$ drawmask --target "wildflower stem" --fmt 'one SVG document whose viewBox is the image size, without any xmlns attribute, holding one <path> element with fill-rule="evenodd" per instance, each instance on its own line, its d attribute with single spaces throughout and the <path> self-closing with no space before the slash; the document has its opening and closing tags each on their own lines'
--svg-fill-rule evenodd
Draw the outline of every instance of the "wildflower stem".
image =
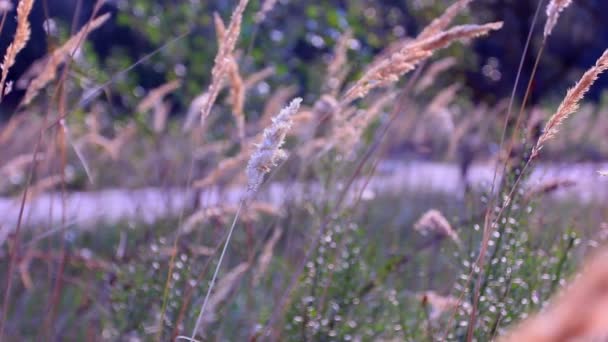
<svg viewBox="0 0 608 342">
<path fill-rule="evenodd" d="M 211 293 L 215 284 L 216 279 L 218 274 L 229 244 L 232 235 L 242 208 L 244 204 L 244 199 L 240 202 L 233 221 L 228 233 L 224 246 L 221 253 L 215 270 L 213 275 L 207 292 L 200 312 L 197 319 L 195 326 L 192 333 L 191 339 L 194 340 L 197 332 L 202 322 L 202 319 Z"/>
</svg>

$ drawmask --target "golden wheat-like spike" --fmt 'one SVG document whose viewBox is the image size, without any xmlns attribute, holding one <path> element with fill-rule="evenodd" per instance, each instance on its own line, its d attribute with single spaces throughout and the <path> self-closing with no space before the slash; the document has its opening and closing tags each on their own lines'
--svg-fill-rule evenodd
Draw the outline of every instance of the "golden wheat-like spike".
<svg viewBox="0 0 608 342">
<path fill-rule="evenodd" d="M 546 39 L 551 33 L 556 24 L 559 17 L 562 11 L 566 9 L 572 2 L 572 0 L 551 0 L 547 6 L 546 10 L 547 20 L 544 29 L 544 38 Z"/>
<path fill-rule="evenodd" d="M 456 16 L 465 9 L 472 0 L 458 0 L 447 8 L 442 15 L 434 19 L 430 24 L 426 26 L 423 30 L 417 37 L 417 39 L 424 39 L 439 33 L 449 26 Z"/>
<path fill-rule="evenodd" d="M 341 101 L 341 105 L 344 106 L 356 99 L 364 96 L 371 90 L 375 88 L 396 82 L 402 76 L 415 68 L 421 62 L 429 58 L 438 49 L 444 48 L 455 41 L 476 38 L 487 34 L 492 31 L 502 28 L 503 22 L 494 22 L 481 25 L 464 25 L 456 26 L 446 31 L 441 32 L 424 39 L 417 39 L 398 51 L 387 57 L 365 73 L 346 93 Z"/>
<path fill-rule="evenodd" d="M 14 64 L 19 53 L 25 46 L 29 40 L 31 32 L 30 25 L 28 18 L 33 7 L 34 0 L 20 0 L 17 9 L 17 25 L 13 41 L 8 47 L 7 49 L 1 66 L 2 72 L 0 80 L 0 91 L 4 90 L 4 86 L 10 69 Z M 4 95 L 0 93 L 0 101 Z"/>
<path fill-rule="evenodd" d="M 245 137 L 245 116 L 244 111 L 245 93 L 246 91 L 243 79 L 239 71 L 238 65 L 233 58 L 228 69 L 228 76 L 230 87 L 230 100 L 232 107 L 232 113 L 234 117 L 238 133 L 239 139 L 243 140 Z"/>
<path fill-rule="evenodd" d="M 54 51 L 49 58 L 43 69 L 31 82 L 27 88 L 26 93 L 23 100 L 23 104 L 27 105 L 33 100 L 38 93 L 56 77 L 57 71 L 60 65 L 66 61 L 68 57 L 72 56 L 76 50 L 84 40 L 88 34 L 102 25 L 110 18 L 110 14 L 107 13 L 94 19 L 90 22 L 84 25 L 84 27 L 61 46 Z"/>
<path fill-rule="evenodd" d="M 240 33 L 242 21 L 242 17 L 249 0 L 240 0 L 232 15 L 231 20 L 229 25 L 221 35 L 222 39 L 218 45 L 218 50 L 212 70 L 212 81 L 208 88 L 206 100 L 201 109 L 201 123 L 202 125 L 210 113 L 213 106 L 218 96 L 225 78 L 230 68 L 230 60 L 233 54 Z M 221 33 L 218 30 L 218 35 Z"/>
<path fill-rule="evenodd" d="M 576 83 L 574 87 L 568 90 L 565 97 L 555 113 L 551 117 L 546 124 L 543 132 L 532 151 L 531 158 L 535 158 L 539 153 L 545 143 L 557 134 L 562 123 L 572 114 L 578 110 L 580 102 L 593 84 L 598 79 L 599 75 L 608 69 L 608 48 L 591 68 L 584 73 L 580 80 Z"/>
<path fill-rule="evenodd" d="M 160 103 L 162 103 L 163 98 L 167 95 L 176 90 L 181 86 L 181 80 L 174 80 L 151 90 L 137 106 L 136 108 L 139 113 L 144 113 L 158 105 Z"/>
</svg>

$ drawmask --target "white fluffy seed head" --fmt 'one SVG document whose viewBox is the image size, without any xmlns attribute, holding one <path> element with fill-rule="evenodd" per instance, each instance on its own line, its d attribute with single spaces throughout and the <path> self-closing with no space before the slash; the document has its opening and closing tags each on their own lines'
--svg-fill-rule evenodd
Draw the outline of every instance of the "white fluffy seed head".
<svg viewBox="0 0 608 342">
<path fill-rule="evenodd" d="M 256 145 L 256 149 L 249 161 L 246 170 L 248 181 L 248 190 L 246 195 L 246 199 L 251 197 L 258 189 L 263 180 L 264 176 L 271 171 L 271 169 L 287 158 L 287 154 L 282 148 L 286 136 L 292 125 L 292 116 L 298 112 L 302 98 L 294 98 L 288 106 L 282 109 L 279 114 L 274 117 L 270 126 L 264 130 L 262 142 Z"/>
</svg>

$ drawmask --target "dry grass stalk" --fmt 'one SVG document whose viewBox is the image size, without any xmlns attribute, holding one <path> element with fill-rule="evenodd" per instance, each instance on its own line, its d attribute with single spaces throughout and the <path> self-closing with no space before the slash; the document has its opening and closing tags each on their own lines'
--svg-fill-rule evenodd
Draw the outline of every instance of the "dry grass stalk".
<svg viewBox="0 0 608 342">
<path fill-rule="evenodd" d="M 452 227 L 446 218 L 442 215 L 440 211 L 433 209 L 426 212 L 414 225 L 414 229 L 423 235 L 431 234 L 435 234 L 441 236 L 448 237 L 456 243 L 460 245 L 460 240 L 457 234 Z"/>
<path fill-rule="evenodd" d="M 233 215 L 238 211 L 238 206 L 222 205 L 207 207 L 198 210 L 187 218 L 182 226 L 182 231 L 185 233 L 190 233 L 196 228 L 199 223 L 212 219 L 217 219 L 231 215 Z M 279 208 L 269 203 L 256 201 L 251 203 L 245 208 L 245 212 L 241 214 L 242 221 L 253 222 L 260 220 L 260 215 L 279 216 L 281 214 Z"/>
<path fill-rule="evenodd" d="M 502 22 L 494 22 L 481 25 L 462 25 L 454 27 L 446 31 L 440 32 L 424 39 L 417 39 L 398 51 L 385 58 L 370 69 L 347 91 L 341 102 L 343 106 L 348 104 L 358 98 L 365 96 L 370 90 L 397 82 L 400 77 L 412 70 L 420 63 L 428 58 L 438 49 L 444 48 L 455 41 L 479 37 L 487 34 L 491 31 L 500 29 L 502 26 Z"/>
<path fill-rule="evenodd" d="M 446 109 L 449 104 L 453 101 L 456 96 L 462 85 L 458 83 L 455 83 L 441 90 L 431 101 L 427 107 L 426 112 L 431 113 L 438 112 Z"/>
<path fill-rule="evenodd" d="M 529 190 L 524 196 L 524 201 L 529 201 L 530 199 L 548 194 L 557 190 L 574 186 L 578 183 L 577 182 L 569 179 L 552 179 L 541 184 Z"/>
<path fill-rule="evenodd" d="M 573 88 L 569 89 L 564 99 L 556 111 L 546 124 L 543 132 L 532 151 L 531 158 L 535 158 L 539 153 L 545 143 L 556 135 L 559 131 L 560 125 L 572 114 L 578 110 L 580 102 L 591 86 L 597 79 L 599 75 L 608 69 L 608 50 L 605 50 L 601 57 L 597 61 L 593 67 L 586 71 L 578 82 Z"/>
<path fill-rule="evenodd" d="M 240 33 L 243 14 L 249 0 L 240 0 L 232 15 L 230 23 L 227 29 L 223 30 L 218 30 L 218 36 L 222 36 L 222 41 L 219 43 L 218 50 L 212 70 L 212 81 L 207 92 L 207 98 L 201 109 L 201 124 L 203 124 L 208 116 L 221 90 L 224 79 L 228 74 L 231 67 L 230 62 L 233 57 L 233 53 Z"/>
<path fill-rule="evenodd" d="M 296 98 L 286 107 L 280 111 L 278 115 L 273 118 L 271 126 L 264 130 L 262 142 L 258 145 L 256 150 L 252 155 L 248 163 L 246 170 L 248 181 L 248 190 L 245 198 L 247 199 L 253 196 L 261 184 L 265 175 L 276 165 L 287 158 L 287 153 L 281 148 L 284 142 L 287 133 L 290 129 L 292 124 L 292 117 L 298 112 L 302 98 Z"/>
<path fill-rule="evenodd" d="M 150 91 L 142 100 L 136 107 L 137 111 L 141 113 L 144 113 L 154 108 L 159 104 L 162 103 L 163 98 L 167 95 L 176 90 L 181 86 L 181 80 L 175 80 L 164 84 Z"/>
<path fill-rule="evenodd" d="M 31 32 L 30 25 L 28 18 L 31 12 L 35 0 L 20 0 L 17 9 L 17 25 L 13 41 L 8 47 L 5 53 L 3 61 L 1 65 L 2 72 L 0 80 L 0 91 L 4 91 L 4 86 L 10 69 L 14 64 L 19 53 L 26 45 L 29 40 Z M 0 94 L 0 101 L 2 98 L 2 94 Z"/>
<path fill-rule="evenodd" d="M 263 69 L 252 74 L 245 79 L 244 82 L 245 89 L 248 90 L 252 88 L 255 85 L 263 81 L 271 76 L 275 74 L 275 68 L 273 67 L 267 67 Z"/>
<path fill-rule="evenodd" d="M 556 24 L 559 17 L 562 11 L 568 7 L 572 2 L 572 0 L 551 0 L 547 6 L 546 10 L 547 20 L 544 29 L 544 38 L 546 39 L 551 33 Z"/>
<path fill-rule="evenodd" d="M 136 133 L 136 129 L 135 125 L 131 123 L 121 130 L 115 138 L 111 140 L 103 136 L 96 132 L 91 132 L 85 135 L 78 141 L 77 145 L 88 143 L 100 146 L 104 150 L 105 150 L 114 161 L 119 159 L 122 146 Z"/>
<path fill-rule="evenodd" d="M 171 105 L 168 101 L 164 101 L 160 103 L 157 103 L 154 108 L 153 124 L 153 128 L 154 132 L 159 133 L 163 132 L 165 130 L 167 121 L 171 109 Z"/>
<path fill-rule="evenodd" d="M 222 303 L 227 300 L 230 294 L 236 287 L 241 278 L 250 267 L 249 263 L 244 262 L 240 264 L 228 272 L 217 284 L 217 289 L 209 298 L 206 314 L 202 318 L 202 328 L 218 319 L 216 316 L 217 311 Z"/>
<path fill-rule="evenodd" d="M 48 176 L 38 181 L 34 184 L 29 187 L 27 200 L 30 201 L 42 193 L 47 191 L 57 186 L 62 183 L 63 179 L 63 175 L 58 174 L 54 175 Z M 20 198 L 24 195 L 20 194 L 18 198 Z"/>
<path fill-rule="evenodd" d="M 584 267 L 580 276 L 573 280 L 571 284 L 553 299 L 547 308 L 539 313 L 525 320 L 510 331 L 499 341 L 506 342 L 530 342 L 585 341 L 604 341 L 608 335 L 608 268 L 606 264 L 608 257 L 608 250 L 604 249 L 591 258 Z"/>
<path fill-rule="evenodd" d="M 434 84 L 436 79 L 438 75 L 447 70 L 456 64 L 456 59 L 453 57 L 446 57 L 431 64 L 417 83 L 415 88 L 415 92 L 420 93 L 425 90 L 433 84 Z"/>
<path fill-rule="evenodd" d="M 458 0 L 447 8 L 442 15 L 434 19 L 430 24 L 426 26 L 423 30 L 417 37 L 417 39 L 423 39 L 428 38 L 439 33 L 449 26 L 456 16 L 465 9 L 472 0 Z"/>
<path fill-rule="evenodd" d="M 102 25 L 110 18 L 110 14 L 107 13 L 94 19 L 88 23 L 77 33 L 71 37 L 60 47 L 53 51 L 43 69 L 31 82 L 27 88 L 26 93 L 23 100 L 23 104 L 26 105 L 30 103 L 40 91 L 56 77 L 58 68 L 70 57 L 73 56 L 76 51 L 89 33 Z"/>
<path fill-rule="evenodd" d="M 281 228 L 276 228 L 273 232 L 272 236 L 264 246 L 262 251 L 259 257 L 257 266 L 256 271 L 253 277 L 253 283 L 256 287 L 258 285 L 262 277 L 267 271 L 273 256 L 275 246 L 281 237 L 283 232 Z"/>
</svg>

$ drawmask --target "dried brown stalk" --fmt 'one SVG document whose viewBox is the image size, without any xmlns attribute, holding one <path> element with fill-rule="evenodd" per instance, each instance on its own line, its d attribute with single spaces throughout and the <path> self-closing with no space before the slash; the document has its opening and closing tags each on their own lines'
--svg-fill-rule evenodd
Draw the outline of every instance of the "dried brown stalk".
<svg viewBox="0 0 608 342">
<path fill-rule="evenodd" d="M 53 51 L 43 69 L 32 81 L 27 88 L 26 93 L 23 100 L 23 104 L 26 105 L 30 103 L 40 91 L 56 77 L 58 69 L 69 57 L 73 56 L 76 50 L 89 33 L 98 28 L 102 25 L 110 18 L 110 14 L 107 13 L 94 19 L 88 23 L 77 33 L 71 37 L 60 47 Z"/>
</svg>

